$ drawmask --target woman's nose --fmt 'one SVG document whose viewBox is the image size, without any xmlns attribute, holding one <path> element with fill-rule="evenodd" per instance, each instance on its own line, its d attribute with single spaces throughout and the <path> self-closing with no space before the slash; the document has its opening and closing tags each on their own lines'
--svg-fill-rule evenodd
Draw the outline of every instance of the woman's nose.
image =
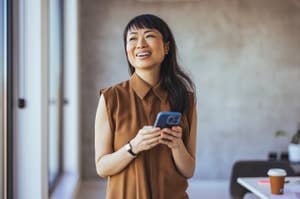
<svg viewBox="0 0 300 199">
<path fill-rule="evenodd" d="M 147 43 L 143 37 L 141 38 L 139 38 L 137 44 L 137 48 L 143 48 L 147 47 Z"/>
</svg>

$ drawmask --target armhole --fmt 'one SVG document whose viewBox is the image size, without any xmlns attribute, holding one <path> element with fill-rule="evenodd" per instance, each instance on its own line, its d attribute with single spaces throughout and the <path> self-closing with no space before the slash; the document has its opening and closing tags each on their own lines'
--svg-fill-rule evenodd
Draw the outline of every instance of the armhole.
<svg viewBox="0 0 300 199">
<path fill-rule="evenodd" d="M 193 114 L 195 106 L 196 101 L 194 93 L 190 92 L 188 92 L 188 108 L 186 112 L 185 111 L 185 115 L 184 119 L 187 121 L 185 121 L 188 127 L 187 128 L 187 134 L 184 138 L 184 142 L 186 146 L 187 146 L 190 141 L 191 137 L 192 123 L 193 118 Z"/>
<path fill-rule="evenodd" d="M 195 110 L 193 109 L 196 109 L 197 105 L 196 102 L 197 104 L 196 95 L 194 93 L 190 92 L 189 93 L 189 107 L 187 117 L 190 129 L 191 127 L 191 126 L 193 118 L 193 114 Z"/>
<path fill-rule="evenodd" d="M 194 120 L 193 116 L 195 112 L 197 117 L 197 101 L 196 96 L 194 93 L 190 93 L 189 97 L 190 99 L 189 101 L 190 103 L 188 116 L 189 130 L 189 135 L 187 140 L 188 150 L 192 157 L 195 158 L 196 156 L 196 148 L 193 147 L 196 147 L 197 131 L 197 118 L 196 116 L 195 121 L 192 120 Z M 196 131 L 194 133 L 196 134 L 191 134 L 192 132 L 192 130 Z M 193 125 L 195 124 L 196 125 L 195 128 L 196 129 L 193 129 Z M 191 138 L 194 137 L 194 139 Z M 196 124 L 195 123 L 196 121 Z"/>
<path fill-rule="evenodd" d="M 110 129 L 113 136 L 114 134 L 114 130 L 113 126 L 114 128 L 112 117 L 111 104 L 111 100 L 109 98 L 107 93 L 108 89 L 101 89 L 99 92 L 100 98 L 102 94 L 103 95 L 105 103 L 107 116 L 108 118 Z"/>
</svg>

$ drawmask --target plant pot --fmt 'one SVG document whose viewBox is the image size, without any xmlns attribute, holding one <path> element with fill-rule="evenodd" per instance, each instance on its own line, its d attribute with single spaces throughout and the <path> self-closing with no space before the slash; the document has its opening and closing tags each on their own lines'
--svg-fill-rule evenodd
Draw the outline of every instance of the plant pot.
<svg viewBox="0 0 300 199">
<path fill-rule="evenodd" d="M 294 144 L 290 143 L 288 147 L 288 151 L 289 159 L 290 162 L 300 162 L 300 144 Z"/>
</svg>

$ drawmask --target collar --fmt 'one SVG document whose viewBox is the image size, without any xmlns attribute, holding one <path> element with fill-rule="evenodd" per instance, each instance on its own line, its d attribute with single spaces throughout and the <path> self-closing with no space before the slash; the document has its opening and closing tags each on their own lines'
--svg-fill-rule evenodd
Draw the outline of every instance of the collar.
<svg viewBox="0 0 300 199">
<path fill-rule="evenodd" d="M 129 81 L 131 86 L 140 99 L 144 99 L 145 97 L 150 91 L 152 89 L 154 94 L 163 102 L 165 102 L 167 98 L 167 93 L 166 91 L 162 89 L 160 81 L 157 85 L 156 85 L 152 87 L 151 85 L 146 82 L 135 73 L 131 76 L 131 77 Z"/>
</svg>

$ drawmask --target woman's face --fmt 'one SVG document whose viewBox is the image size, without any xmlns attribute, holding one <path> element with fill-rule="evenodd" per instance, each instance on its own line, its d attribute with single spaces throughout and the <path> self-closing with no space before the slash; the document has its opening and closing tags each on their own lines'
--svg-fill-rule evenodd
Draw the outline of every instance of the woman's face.
<svg viewBox="0 0 300 199">
<path fill-rule="evenodd" d="M 164 58 L 167 53 L 169 48 L 168 43 L 164 43 L 162 35 L 158 30 L 154 29 L 142 28 L 144 29 L 132 29 L 128 31 L 127 35 L 126 44 L 126 48 L 128 59 L 132 66 L 136 69 L 147 70 L 156 68 L 160 66 Z"/>
</svg>

